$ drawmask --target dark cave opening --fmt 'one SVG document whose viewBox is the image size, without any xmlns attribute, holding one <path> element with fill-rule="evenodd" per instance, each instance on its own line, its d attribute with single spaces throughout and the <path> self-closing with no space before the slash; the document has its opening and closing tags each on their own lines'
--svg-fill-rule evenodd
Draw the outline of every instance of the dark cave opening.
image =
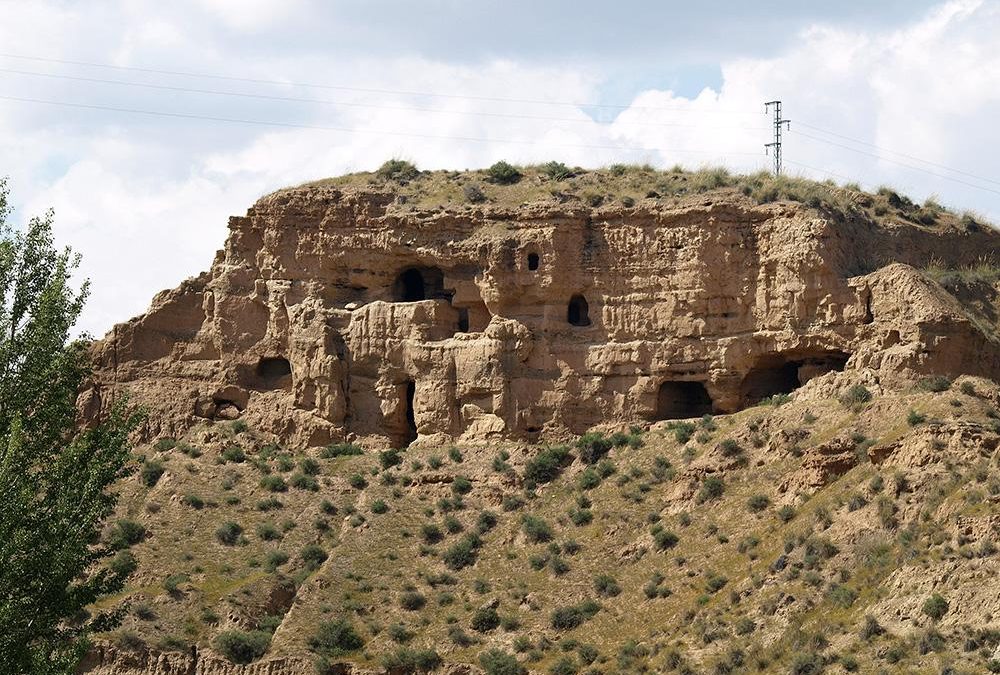
<svg viewBox="0 0 1000 675">
<path fill-rule="evenodd" d="M 591 325 L 591 321 L 589 317 L 589 306 L 587 301 L 580 293 L 572 296 L 569 302 L 567 310 L 567 322 L 573 326 L 584 327 Z"/>
<path fill-rule="evenodd" d="M 797 352 L 793 353 L 768 355 L 758 360 L 757 365 L 746 374 L 741 384 L 740 391 L 741 400 L 744 407 L 754 405 L 767 398 L 777 395 L 790 394 L 813 378 L 830 372 L 843 370 L 850 355 L 839 351 L 819 351 L 811 353 Z"/>
<path fill-rule="evenodd" d="M 655 420 L 685 419 L 704 416 L 713 412 L 713 402 L 703 383 L 692 381 L 665 381 L 660 386 L 657 393 Z"/>
<path fill-rule="evenodd" d="M 533 252 L 528 254 L 527 259 L 527 267 L 529 271 L 536 271 L 539 269 L 540 261 L 539 254 Z"/>
<path fill-rule="evenodd" d="M 415 382 L 412 380 L 408 380 L 405 386 L 405 430 L 400 447 L 406 447 L 417 438 L 417 430 L 415 418 L 414 404 L 415 392 Z"/>
<path fill-rule="evenodd" d="M 447 298 L 443 288 L 444 276 L 441 270 L 435 267 L 411 267 L 402 271 L 397 277 L 393 285 L 393 299 L 398 302 L 414 302 L 437 298 Z"/>
<path fill-rule="evenodd" d="M 280 357 L 265 357 L 260 359 L 256 367 L 256 374 L 260 385 L 265 389 L 277 389 L 286 387 L 291 384 L 292 369 L 290 363 L 286 358 Z"/>
</svg>

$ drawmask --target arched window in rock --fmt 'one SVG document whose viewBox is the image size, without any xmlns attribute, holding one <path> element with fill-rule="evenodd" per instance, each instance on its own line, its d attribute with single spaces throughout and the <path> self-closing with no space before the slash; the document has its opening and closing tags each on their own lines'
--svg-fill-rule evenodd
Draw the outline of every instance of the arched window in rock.
<svg viewBox="0 0 1000 675">
<path fill-rule="evenodd" d="M 529 271 L 538 271 L 540 263 L 540 259 L 539 254 L 535 252 L 530 252 L 527 257 L 527 267 Z"/>
<path fill-rule="evenodd" d="M 567 310 L 567 319 L 568 323 L 574 326 L 583 327 L 591 325 L 591 321 L 589 315 L 589 306 L 587 301 L 583 295 L 577 294 L 572 296 L 569 302 Z"/>
</svg>

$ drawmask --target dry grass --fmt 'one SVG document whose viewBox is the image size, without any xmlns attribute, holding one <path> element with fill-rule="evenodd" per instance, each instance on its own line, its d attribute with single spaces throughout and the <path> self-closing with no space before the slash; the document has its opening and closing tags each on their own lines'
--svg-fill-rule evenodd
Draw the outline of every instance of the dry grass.
<svg viewBox="0 0 1000 675">
<path fill-rule="evenodd" d="M 278 473 L 304 453 L 275 451 L 264 438 L 245 430 L 192 460 L 175 448 L 157 452 L 167 471 L 153 489 L 131 479 L 123 512 L 145 523 L 151 535 L 133 549 L 141 565 L 125 598 L 155 607 L 155 622 L 130 615 L 122 629 L 157 645 L 165 638 L 208 645 L 222 627 L 210 619 L 234 613 L 250 625 L 278 625 L 268 654 L 305 654 L 317 623 L 346 617 L 366 642 L 365 648 L 345 658 L 372 667 L 409 633 L 408 647 L 434 647 L 449 662 L 475 662 L 482 651 L 495 647 L 511 650 L 518 637 L 529 642 L 520 659 L 543 672 L 565 657 L 576 659 L 577 643 L 598 649 L 598 667 L 605 672 L 661 671 L 668 653 L 678 650 L 690 664 L 709 669 L 739 648 L 748 662 L 766 661 L 766 670 L 785 672 L 805 641 L 818 634 L 851 646 L 864 668 L 879 668 L 878 645 L 858 644 L 854 636 L 866 612 L 882 598 L 878 587 L 898 561 L 949 564 L 959 554 L 931 537 L 947 525 L 942 514 L 982 512 L 965 494 L 1000 482 L 995 465 L 988 465 L 983 481 L 931 480 L 929 489 L 944 486 L 928 519 L 916 521 L 915 544 L 901 545 L 894 530 L 874 530 L 887 541 L 889 566 L 857 567 L 861 544 L 851 533 L 876 521 L 874 502 L 852 513 L 846 505 L 851 495 L 863 491 L 880 469 L 864 461 L 828 487 L 793 500 L 797 514 L 787 523 L 777 517 L 777 507 L 790 499 L 775 488 L 803 462 L 800 452 L 850 430 L 886 443 L 919 431 L 906 424 L 907 411 L 917 408 L 931 419 L 961 418 L 991 425 L 985 400 L 966 395 L 960 408 L 950 403 L 956 392 L 915 392 L 883 397 L 853 413 L 833 400 L 794 400 L 779 407 L 763 406 L 716 418 L 701 440 L 691 439 L 698 466 L 718 466 L 717 444 L 730 437 L 747 451 L 748 463 L 723 470 L 726 491 L 720 500 L 701 504 L 687 497 L 697 486 L 686 472 L 690 455 L 668 430 L 645 432 L 641 448 L 618 447 L 609 456 L 617 471 L 591 490 L 580 489 L 581 463 L 569 464 L 552 483 L 527 491 L 501 474 L 509 465 L 518 476 L 538 448 L 520 445 L 464 450 L 461 464 L 449 459 L 448 448 L 408 449 L 402 465 L 383 471 L 375 454 L 320 460 L 319 492 L 291 488 L 276 495 L 285 505 L 273 511 L 258 511 L 256 503 L 273 495 L 258 487 L 262 469 Z M 440 556 L 451 544 L 475 529 L 482 509 L 495 512 L 498 524 L 483 535 L 475 565 L 456 571 L 445 568 Z M 572 631 L 553 630 L 549 618 L 555 608 L 597 598 L 602 610 Z M 810 536 L 830 538 L 841 551 L 812 570 L 807 565 L 793 575 Z M 528 543 L 520 526 L 524 513 L 543 518 L 555 531 L 553 543 Z M 476 609 L 494 600 L 506 625 L 483 634 L 470 628 Z M 223 546 L 213 536 L 220 522 L 239 521 L 247 540 L 240 546 Z M 836 605 L 827 595 L 831 583 L 842 583 L 859 593 L 851 607 Z M 310 570 L 297 554 L 310 544 L 321 546 L 330 556 L 317 570 Z M 219 449 L 235 441 L 246 450 L 247 463 L 218 464 Z M 677 546 L 658 552 L 650 533 L 654 524 L 679 535 Z M 614 576 L 623 591 L 615 597 L 598 597 L 593 580 L 603 574 Z M 293 613 L 272 598 L 284 578 L 297 588 Z M 808 432 L 798 451 L 770 444 L 794 428 Z M 982 666 L 978 654 L 965 654 L 956 636 L 947 648 L 954 662 Z M 568 516 L 585 494 L 594 519 L 578 526 Z M 453 477 L 470 476 L 473 488 L 454 509 Z M 400 608 L 400 597 L 411 590 L 424 595 L 426 606 L 413 611 Z M 280 541 L 261 541 L 255 529 L 266 522 L 285 530 Z M 428 546 L 420 533 L 426 523 L 438 524 L 445 541 Z M 162 581 L 178 572 L 189 576 L 175 596 L 165 592 Z M 644 587 L 658 573 L 669 596 L 649 599 Z M 272 549 L 286 552 L 291 560 L 270 572 L 264 562 Z M 758 493 L 770 497 L 771 507 L 753 514 L 746 502 Z M 914 673 L 931 662 L 911 651 L 902 664 Z M 199 510 L 182 504 L 179 495 L 199 494 L 207 504 Z M 522 508 L 506 512 L 500 502 L 513 494 L 523 500 Z M 785 570 L 772 567 L 788 543 L 793 543 Z M 367 477 L 366 489 L 350 488 L 347 477 L 360 473 Z M 753 633 L 739 635 L 734 627 L 749 618 L 757 626 Z M 787 597 L 795 599 L 778 614 L 767 609 Z M 456 626 L 475 642 L 455 644 Z M 752 428 L 766 442 L 758 449 L 749 440 Z M 464 532 L 449 533 L 448 517 L 458 520 Z M 817 525 L 820 514 L 830 514 L 829 530 Z M 951 472 L 971 471 L 954 457 Z M 389 505 L 386 513 L 372 512 L 377 500 Z M 206 427 L 185 440 L 197 446 Z M 569 565 L 558 573 L 551 559 L 557 557 Z M 531 562 L 540 555 L 550 558 L 539 570 Z M 921 503 L 923 492 L 898 501 Z M 725 577 L 721 590 L 711 591 L 711 582 Z"/>
</svg>

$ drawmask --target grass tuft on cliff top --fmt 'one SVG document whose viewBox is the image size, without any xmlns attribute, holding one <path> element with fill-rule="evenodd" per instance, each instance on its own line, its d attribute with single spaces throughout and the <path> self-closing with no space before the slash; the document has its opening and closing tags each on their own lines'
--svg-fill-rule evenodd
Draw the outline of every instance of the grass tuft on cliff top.
<svg viewBox="0 0 1000 675">
<path fill-rule="evenodd" d="M 299 187 L 325 186 L 396 193 L 401 203 L 416 208 L 449 208 L 484 205 L 511 207 L 532 203 L 557 203 L 604 207 L 631 208 L 645 201 L 669 205 L 693 196 L 706 195 L 747 200 L 758 205 L 779 202 L 795 202 L 835 215 L 867 215 L 881 220 L 921 227 L 951 227 L 975 232 L 989 225 L 982 217 L 968 212 L 958 214 L 941 205 L 932 196 L 921 205 L 888 187 L 881 187 L 874 193 L 864 192 L 856 182 L 839 185 L 831 180 L 817 181 L 799 176 L 776 176 L 764 171 L 751 174 L 737 174 L 719 166 L 689 170 L 679 165 L 662 171 L 648 164 L 617 164 L 595 169 L 568 166 L 558 161 L 522 166 L 500 161 L 484 169 L 422 171 L 411 162 L 392 158 L 374 172 L 358 172 L 307 183 Z"/>
</svg>

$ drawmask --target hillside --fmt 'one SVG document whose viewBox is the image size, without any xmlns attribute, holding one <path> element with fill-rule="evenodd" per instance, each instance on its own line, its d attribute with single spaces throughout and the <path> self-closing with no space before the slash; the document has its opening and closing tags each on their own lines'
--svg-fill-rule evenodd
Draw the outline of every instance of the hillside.
<svg viewBox="0 0 1000 675">
<path fill-rule="evenodd" d="M 418 172 L 404 163 L 388 163 L 379 173 L 351 175 L 278 191 L 230 222 L 231 236 L 208 272 L 156 297 L 148 313 L 116 328 L 94 347 L 95 377 L 79 403 L 84 419 L 98 416 L 125 392 L 150 414 L 137 439 L 138 471 L 122 487 L 120 518 L 105 534 L 121 551 L 113 564 L 136 568 L 127 592 L 102 604 L 127 608 L 126 619 L 89 655 L 86 672 L 253 674 L 408 672 L 696 673 L 977 672 L 1000 667 L 1000 451 L 999 234 L 980 219 L 898 196 L 794 179 L 620 166 L 589 172 L 553 165 L 472 172 Z"/>
</svg>

